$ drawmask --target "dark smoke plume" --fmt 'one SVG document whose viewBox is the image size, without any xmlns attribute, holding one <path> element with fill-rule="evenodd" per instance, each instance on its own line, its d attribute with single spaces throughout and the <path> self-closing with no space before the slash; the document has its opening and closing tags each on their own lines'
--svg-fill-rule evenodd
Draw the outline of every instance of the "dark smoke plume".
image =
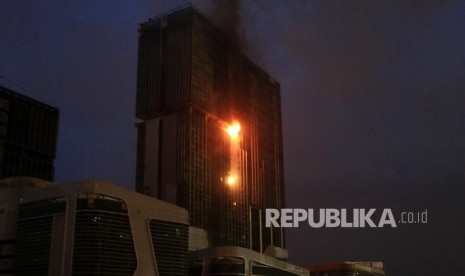
<svg viewBox="0 0 465 276">
<path fill-rule="evenodd" d="M 241 7 L 241 4 L 239 0 L 216 0 L 212 2 L 212 17 L 214 22 L 228 37 L 233 44 L 235 46 L 241 49 L 246 49 L 246 42 L 244 34 L 240 11 Z"/>
</svg>

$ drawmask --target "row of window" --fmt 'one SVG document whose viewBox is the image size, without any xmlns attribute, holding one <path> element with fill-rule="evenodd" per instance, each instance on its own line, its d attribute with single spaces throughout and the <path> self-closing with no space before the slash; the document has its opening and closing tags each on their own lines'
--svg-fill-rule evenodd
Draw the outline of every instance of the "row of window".
<svg viewBox="0 0 465 276">
<path fill-rule="evenodd" d="M 37 157 L 32 157 L 31 154 L 26 154 L 18 153 L 14 151 L 9 150 L 5 149 L 0 149 L 0 160 L 1 164 L 0 169 L 0 178 L 3 178 L 15 176 L 28 176 L 40 178 L 47 180 L 53 180 L 54 172 L 54 168 L 53 161 L 49 159 L 45 158 Z"/>
<path fill-rule="evenodd" d="M 51 109 L 45 109 L 40 106 L 32 105 L 29 102 L 19 101 L 20 100 L 10 103 L 10 108 L 8 112 L 8 116 L 6 137 L 6 141 L 12 144 L 15 144 L 23 148 L 41 153 L 48 156 L 54 157 L 56 145 L 58 128 L 58 111 Z"/>
<path fill-rule="evenodd" d="M 132 275 L 137 268 L 137 261 L 132 232 L 126 204 L 123 200 L 102 194 L 88 193 L 78 195 L 76 208 L 73 250 L 73 260 L 72 275 Z M 20 204 L 14 264 L 14 275 L 56 275 L 61 269 L 63 258 L 64 231 L 66 223 L 66 197 L 59 197 Z M 187 255 L 188 249 L 188 225 L 158 220 L 150 220 L 150 231 L 159 275 L 187 275 L 188 265 Z"/>
</svg>

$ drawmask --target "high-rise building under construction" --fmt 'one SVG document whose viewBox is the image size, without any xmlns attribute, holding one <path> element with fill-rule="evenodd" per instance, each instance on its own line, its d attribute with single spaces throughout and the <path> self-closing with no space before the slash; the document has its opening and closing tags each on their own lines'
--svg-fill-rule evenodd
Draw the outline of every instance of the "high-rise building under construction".
<svg viewBox="0 0 465 276">
<path fill-rule="evenodd" d="M 212 245 L 217 246 L 231 245 L 249 248 L 262 253 L 270 246 L 284 248 L 284 236 L 281 228 L 265 228 L 263 209 L 268 208 L 283 208 L 284 196 L 283 160 L 280 91 L 279 83 L 271 76 L 252 62 L 229 37 L 191 5 L 149 20 L 140 25 L 138 64 L 136 116 L 141 120 L 137 123 L 138 141 L 136 183 L 138 191 L 183 207 L 189 211 L 191 225 L 205 229 Z"/>
</svg>

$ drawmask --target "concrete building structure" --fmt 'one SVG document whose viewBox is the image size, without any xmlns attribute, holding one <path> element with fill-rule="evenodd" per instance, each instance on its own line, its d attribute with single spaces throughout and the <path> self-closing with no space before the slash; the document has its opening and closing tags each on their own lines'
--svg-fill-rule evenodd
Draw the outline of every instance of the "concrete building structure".
<svg viewBox="0 0 465 276">
<path fill-rule="evenodd" d="M 58 109 L 13 91 L 0 85 L 0 179 L 15 176 L 25 176 L 36 177 L 52 181 L 54 178 L 54 163 L 56 150 L 59 114 Z"/>
<path fill-rule="evenodd" d="M 22 200 L 22 196 L 24 192 L 32 193 L 40 189 L 50 187 L 54 185 L 54 183 L 34 178 L 22 177 L 15 177 L 13 182 L 5 179 L 0 181 L 0 263 L 0 275 L 13 275 L 15 252 L 16 246 L 17 226 L 19 211 L 19 204 Z M 13 183 L 21 183 L 18 185 Z"/>
<path fill-rule="evenodd" d="M 188 214 L 185 209 L 102 181 L 83 181 L 60 185 L 35 178 L 23 177 L 13 177 L 0 181 L 0 262 L 0 275 L 159 275 L 163 276 L 184 275 L 279 275 L 309 275 L 308 270 L 269 256 L 242 247 L 210 247 L 205 230 L 188 226 Z"/>
<path fill-rule="evenodd" d="M 32 178 L 8 178 L 0 182 L 0 250 L 0 270 L 3 275 L 188 275 L 188 239 L 189 231 L 187 210 L 177 206 L 101 181 L 85 181 L 60 185 Z"/>
<path fill-rule="evenodd" d="M 196 276 L 219 275 L 243 275 L 247 276 L 258 275 L 270 276 L 274 275 L 285 276 L 310 275 L 308 270 L 281 260 L 241 247 L 212 247 L 190 253 L 190 276 Z"/>
<path fill-rule="evenodd" d="M 308 268 L 312 276 L 351 276 L 355 275 L 360 276 L 385 276 L 386 274 L 383 268 L 383 262 L 334 262 L 326 264 L 310 266 Z"/>
<path fill-rule="evenodd" d="M 136 115 L 140 120 L 137 125 L 138 135 L 136 185 L 137 191 L 186 208 L 189 212 L 191 225 L 206 230 L 212 246 L 238 246 L 248 248 L 258 252 L 273 251 L 270 247 L 285 247 L 283 228 L 264 228 L 264 208 L 284 208 L 284 184 L 280 93 L 280 85 L 273 77 L 253 63 L 226 34 L 218 29 L 211 21 L 189 4 L 182 8 L 140 24 L 137 86 Z"/>
</svg>

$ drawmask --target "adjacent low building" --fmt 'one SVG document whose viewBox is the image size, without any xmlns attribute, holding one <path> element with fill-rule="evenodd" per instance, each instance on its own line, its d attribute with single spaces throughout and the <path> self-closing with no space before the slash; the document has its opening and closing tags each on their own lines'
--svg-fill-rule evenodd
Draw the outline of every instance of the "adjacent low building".
<svg viewBox="0 0 465 276">
<path fill-rule="evenodd" d="M 190 268 L 189 275 L 194 276 L 221 275 L 240 275 L 273 276 L 271 275 L 287 276 L 310 275 L 308 270 L 273 257 L 240 247 L 212 247 L 190 253 Z"/>
<path fill-rule="evenodd" d="M 385 272 L 383 269 L 383 262 L 349 262 L 335 262 L 322 265 L 318 265 L 310 266 L 309 269 L 312 276 L 351 276 L 355 275 L 360 276 L 386 276 Z"/>
<path fill-rule="evenodd" d="M 12 177 L 0 181 L 0 253 L 0 275 L 197 275 L 276 275 L 307 275 L 309 271 L 273 257 L 240 247 L 210 247 L 207 231 L 189 226 L 187 210 L 177 206 L 103 181 L 83 181 L 60 185 L 35 178 L 25 177 Z"/>
<path fill-rule="evenodd" d="M 57 185 L 37 179 L 20 177 L 3 180 L 0 185 L 0 225 L 2 225 L 0 236 L 1 255 L 0 270 L 3 275 L 188 275 L 188 214 L 185 209 L 102 181 L 85 181 L 61 185 Z"/>
</svg>

